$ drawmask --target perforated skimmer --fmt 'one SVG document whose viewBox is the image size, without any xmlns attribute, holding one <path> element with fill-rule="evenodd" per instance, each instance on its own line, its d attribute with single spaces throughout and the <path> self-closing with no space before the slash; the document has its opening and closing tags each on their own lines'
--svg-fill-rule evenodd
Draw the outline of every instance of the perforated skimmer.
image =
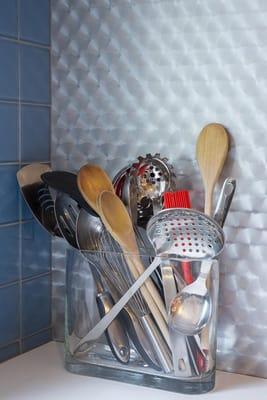
<svg viewBox="0 0 267 400">
<path fill-rule="evenodd" d="M 179 208 L 167 209 L 160 212 L 149 220 L 147 231 L 148 236 L 156 250 L 158 255 L 167 254 L 169 258 L 175 258 L 191 260 L 195 260 L 212 259 L 220 253 L 224 244 L 224 235 L 222 230 L 216 222 L 204 214 L 196 210 Z"/>
</svg>

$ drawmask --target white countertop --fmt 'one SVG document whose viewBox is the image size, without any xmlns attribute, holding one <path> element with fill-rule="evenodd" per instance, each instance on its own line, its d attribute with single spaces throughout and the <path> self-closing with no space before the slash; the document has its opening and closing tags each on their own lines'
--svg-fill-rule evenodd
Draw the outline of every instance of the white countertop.
<svg viewBox="0 0 267 400">
<path fill-rule="evenodd" d="M 57 343 L 51 342 L 47 344 L 18 357 L 0 364 L 0 400 L 75 400 L 89 399 L 106 400 L 123 400 L 121 399 L 133 400 L 145 398 L 147 400 L 178 400 L 186 398 L 202 400 L 208 399 L 221 400 L 251 399 L 262 400 L 267 398 L 267 380 L 259 378 L 221 372 L 217 371 L 216 389 L 212 392 L 200 396 L 196 395 L 190 396 L 159 390 L 127 384 L 117 382 L 98 378 L 94 378 L 72 374 L 66 371 L 63 364 L 63 345 Z"/>
</svg>

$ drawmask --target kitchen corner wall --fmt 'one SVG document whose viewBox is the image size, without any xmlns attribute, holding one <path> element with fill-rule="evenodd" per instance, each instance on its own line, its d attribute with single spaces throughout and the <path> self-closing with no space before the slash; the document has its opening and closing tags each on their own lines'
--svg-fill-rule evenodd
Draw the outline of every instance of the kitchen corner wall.
<svg viewBox="0 0 267 400">
<path fill-rule="evenodd" d="M 50 0 L 1 0 L 0 5 L 0 348 L 0 362 L 51 340 L 51 262 L 50 239 L 43 229 L 33 220 L 30 212 L 20 196 L 15 174 L 22 165 L 32 162 L 50 162 Z"/>
</svg>

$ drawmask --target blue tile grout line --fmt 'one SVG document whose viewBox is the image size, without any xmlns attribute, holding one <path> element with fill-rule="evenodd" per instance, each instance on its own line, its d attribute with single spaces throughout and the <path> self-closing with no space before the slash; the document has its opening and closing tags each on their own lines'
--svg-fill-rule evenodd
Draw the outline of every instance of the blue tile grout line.
<svg viewBox="0 0 267 400">
<path fill-rule="evenodd" d="M 22 353 L 22 338 L 21 340 L 22 334 L 22 223 L 21 225 L 22 217 L 22 199 L 20 196 L 19 201 L 19 222 L 20 220 L 19 229 L 19 352 Z M 22 148 L 21 125 L 21 52 L 19 49 L 18 54 L 18 102 L 19 100 L 18 109 L 18 143 L 19 165 L 19 170 L 21 167 Z M 18 8 L 17 16 L 18 14 L 17 23 L 17 30 L 18 36 L 20 33 L 20 0 L 17 2 Z"/>
<path fill-rule="evenodd" d="M 51 45 L 46 45 L 40 44 L 36 42 L 33 42 L 28 40 L 24 40 L 12 37 L 9 37 L 2 34 L 0 34 L 0 39 L 2 39 L 8 42 L 12 42 L 14 43 L 26 45 L 36 47 L 42 49 L 48 50 L 50 53 L 51 49 Z"/>
<path fill-rule="evenodd" d="M 51 108 L 51 102 L 49 103 L 42 103 L 36 102 L 24 101 L 22 100 L 20 101 L 21 105 L 26 105 L 40 107 L 44 107 Z M 19 105 L 19 100 L 10 100 L 0 99 L 0 104 L 15 105 Z"/>
<path fill-rule="evenodd" d="M 49 272 L 46 272 L 34 275 L 24 278 L 23 278 L 6 283 L 2 284 L 0 284 L 0 291 L 3 287 L 4 288 L 17 285 L 21 283 L 21 285 L 25 283 L 33 281 L 43 277 L 50 276 L 51 276 L 51 271 L 47 271 Z"/>
<path fill-rule="evenodd" d="M 40 330 L 36 331 L 29 335 L 24 336 L 20 339 L 22 340 L 29 339 L 41 333 L 43 333 L 52 329 L 52 325 L 50 325 Z M 19 344 L 19 339 L 13 341 L 5 343 L 5 344 L 0 346 L 0 351 L 6 347 L 15 344 Z"/>
</svg>

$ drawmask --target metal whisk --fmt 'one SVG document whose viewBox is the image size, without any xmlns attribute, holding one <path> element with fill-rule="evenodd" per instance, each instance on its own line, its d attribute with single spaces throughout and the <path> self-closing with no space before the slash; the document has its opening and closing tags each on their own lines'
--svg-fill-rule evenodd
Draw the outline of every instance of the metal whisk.
<svg viewBox="0 0 267 400">
<path fill-rule="evenodd" d="M 108 281 L 112 281 L 117 289 L 121 296 L 129 289 L 134 282 L 134 278 L 132 277 L 131 273 L 118 245 L 107 231 L 103 230 L 100 241 L 101 241 L 101 247 L 105 251 L 102 253 L 103 261 L 100 267 L 102 273 Z M 154 350 L 160 364 L 162 368 L 166 373 L 171 372 L 172 368 L 171 353 L 168 347 L 151 316 L 147 304 L 143 298 L 141 292 L 137 291 L 131 298 L 128 303 L 133 312 L 140 322 Z"/>
</svg>

